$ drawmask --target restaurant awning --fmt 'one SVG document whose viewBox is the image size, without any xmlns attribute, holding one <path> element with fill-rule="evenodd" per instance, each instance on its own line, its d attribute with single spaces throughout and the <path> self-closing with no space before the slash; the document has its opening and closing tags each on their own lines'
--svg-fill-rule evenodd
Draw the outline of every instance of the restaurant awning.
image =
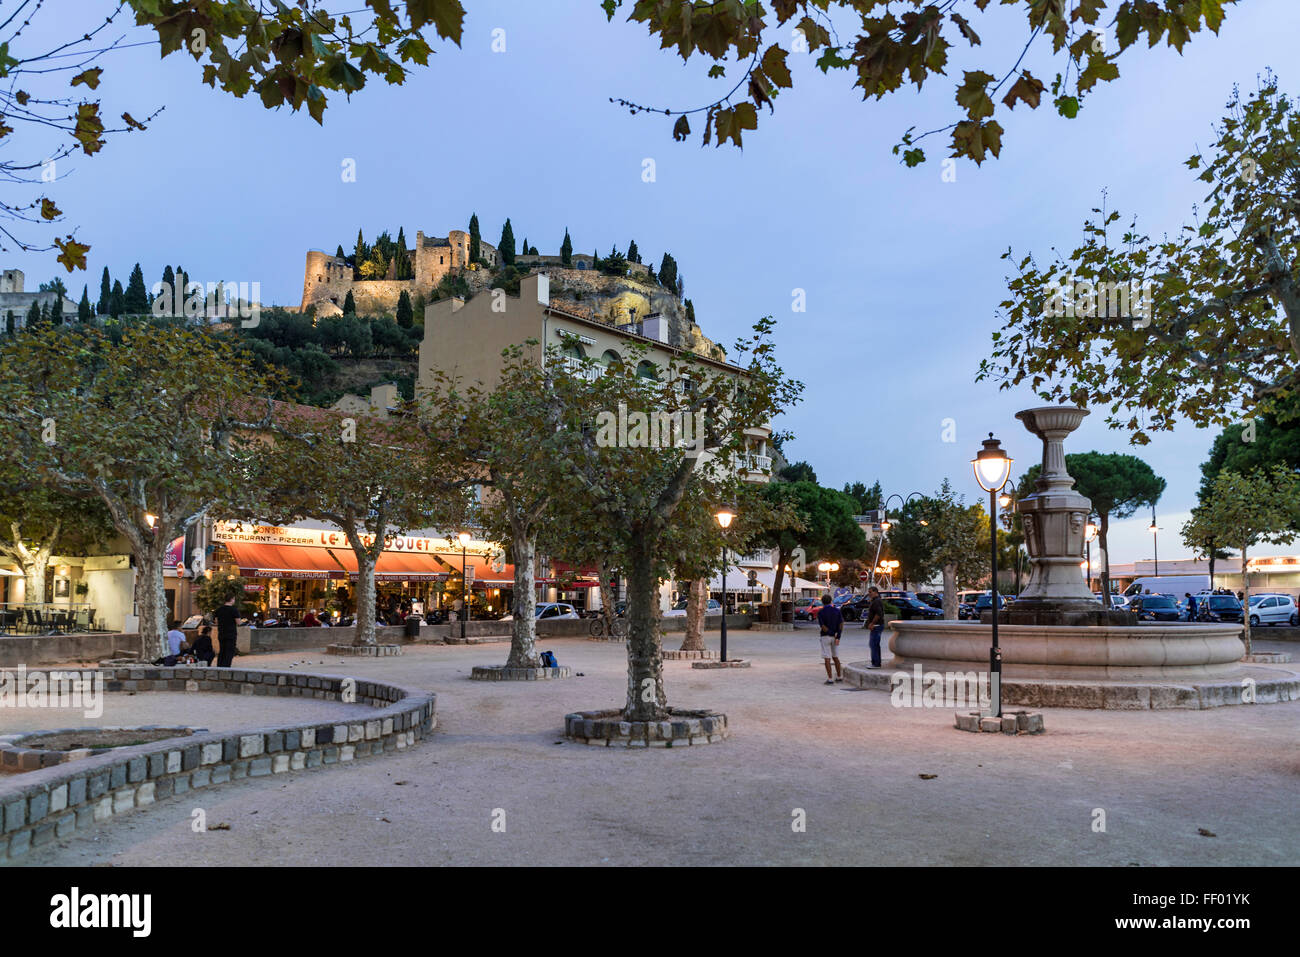
<svg viewBox="0 0 1300 957">
<path fill-rule="evenodd" d="M 356 557 L 351 548 L 306 546 L 240 542 L 226 542 L 228 548 L 243 577 L 262 578 L 323 579 L 356 580 L 358 573 Z M 436 553 L 383 551 L 376 562 L 376 581 L 445 581 L 462 571 L 461 555 Z M 467 556 L 465 564 L 472 579 L 472 588 L 513 586 L 514 567 L 508 564 L 500 571 L 493 570 L 489 558 L 480 556 Z"/>
</svg>

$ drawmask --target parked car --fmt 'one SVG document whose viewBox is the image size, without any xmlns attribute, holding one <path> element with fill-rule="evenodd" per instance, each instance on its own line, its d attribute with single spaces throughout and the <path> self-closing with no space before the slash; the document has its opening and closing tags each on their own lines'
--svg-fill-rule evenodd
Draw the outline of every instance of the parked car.
<svg viewBox="0 0 1300 957">
<path fill-rule="evenodd" d="M 985 592 L 978 595 L 974 605 L 974 616 L 977 620 L 983 612 L 992 610 L 993 605 L 991 592 Z M 998 609 L 1006 608 L 1006 600 L 1003 596 L 999 594 L 998 599 Z"/>
<path fill-rule="evenodd" d="M 1296 626 L 1300 621 L 1295 600 L 1291 596 L 1282 594 L 1261 594 L 1249 596 L 1249 615 L 1251 627 L 1255 627 L 1262 624 Z"/>
<path fill-rule="evenodd" d="M 1143 594 L 1132 598 L 1129 605 L 1129 610 L 1135 613 L 1139 621 L 1179 621 L 1183 619 L 1183 613 L 1178 604 L 1172 596 L 1153 594 Z"/>
<path fill-rule="evenodd" d="M 915 594 L 918 599 L 936 608 L 942 608 L 943 597 L 942 593 L 926 592 L 919 592 Z"/>
<path fill-rule="evenodd" d="M 1213 622 L 1235 622 L 1239 623 L 1243 621 L 1243 611 L 1240 601 L 1233 595 L 1214 594 L 1207 596 L 1198 596 L 1198 620 Z"/>
<path fill-rule="evenodd" d="M 685 617 L 689 600 L 682 599 L 673 605 L 670 609 L 663 613 L 663 617 Z M 720 615 L 722 608 L 721 604 L 718 600 L 710 598 L 707 603 L 706 611 L 706 615 Z"/>
<path fill-rule="evenodd" d="M 535 608 L 535 618 L 539 620 L 570 619 L 577 619 L 581 617 L 574 607 L 567 603 L 548 603 L 538 603 Z M 499 620 L 506 621 L 513 621 L 513 614 L 508 614 Z"/>
<path fill-rule="evenodd" d="M 942 618 L 942 610 L 933 607 L 915 597 L 906 598 L 900 597 L 890 597 L 883 600 L 898 608 L 898 617 L 903 620 L 922 619 L 930 620 Z"/>
<path fill-rule="evenodd" d="M 817 608 L 821 605 L 820 599 L 808 598 L 799 598 L 794 601 L 793 616 L 795 620 L 809 621 L 815 616 Z"/>
</svg>

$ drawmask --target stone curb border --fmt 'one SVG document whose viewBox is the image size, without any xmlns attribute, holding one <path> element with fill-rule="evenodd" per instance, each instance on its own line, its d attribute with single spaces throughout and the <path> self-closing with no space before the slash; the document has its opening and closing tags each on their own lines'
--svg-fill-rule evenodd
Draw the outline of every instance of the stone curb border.
<svg viewBox="0 0 1300 957">
<path fill-rule="evenodd" d="M 955 717 L 955 726 L 957 730 L 972 732 L 988 732 L 1012 735 L 1023 734 L 1041 734 L 1045 732 L 1044 720 L 1041 713 L 1023 711 L 1005 712 L 999 717 L 982 715 L 978 712 L 958 713 Z"/>
<path fill-rule="evenodd" d="M 1243 705 L 1243 685 L 1239 682 L 1210 679 L 1194 684 L 1183 681 L 1169 684 L 1141 683 L 1114 684 L 1073 680 L 1047 681 L 1030 680 L 1010 681 L 1004 679 L 1001 686 L 1002 703 L 1032 708 L 1067 708 L 1113 710 L 1165 710 L 1172 709 L 1201 710 L 1226 706 Z M 1275 679 L 1256 680 L 1253 703 L 1266 704 L 1300 700 L 1300 674 L 1285 672 Z M 885 668 L 868 670 L 866 661 L 844 664 L 845 683 L 866 690 L 891 691 L 890 676 L 896 669 Z"/>
<path fill-rule="evenodd" d="M 587 640 L 597 642 L 614 642 L 621 643 L 625 641 L 625 637 L 615 636 L 601 636 L 597 637 L 593 636 L 589 636 Z"/>
<path fill-rule="evenodd" d="M 760 622 L 756 621 L 750 626 L 753 631 L 774 632 L 792 632 L 796 630 L 794 623 L 790 622 Z"/>
<path fill-rule="evenodd" d="M 117 748 L 82 748 L 67 750 L 48 749 L 22 746 L 23 740 L 55 734 L 82 733 L 88 730 L 103 731 L 149 731 L 166 730 L 178 732 L 170 740 L 187 738 L 197 733 L 206 733 L 208 728 L 148 726 L 127 727 L 101 727 L 90 729 L 83 727 L 28 731 L 15 734 L 0 736 L 0 772 L 30 771 L 118 750 Z"/>
<path fill-rule="evenodd" d="M 717 743 L 729 736 L 726 714 L 709 711 L 677 710 L 669 708 L 670 719 L 662 721 L 623 721 L 618 712 L 594 711 L 572 713 L 565 716 L 565 736 L 577 742 L 592 746 L 639 748 L 653 747 L 680 748 Z"/>
<path fill-rule="evenodd" d="M 693 661 L 691 667 L 694 669 L 707 670 L 724 669 L 751 668 L 751 661 L 746 659 L 729 659 L 726 661 L 717 660 L 713 661 Z"/>
<path fill-rule="evenodd" d="M 330 644 L 326 646 L 325 653 L 329 655 L 334 655 L 358 657 L 377 657 L 400 656 L 402 653 L 400 645 L 394 644 L 355 645 L 348 643 L 342 644 Z"/>
<path fill-rule="evenodd" d="M 716 659 L 719 652 L 711 650 L 678 650 L 664 650 L 660 653 L 665 660 L 710 659 Z"/>
<path fill-rule="evenodd" d="M 26 675 L 57 673 L 103 674 L 105 692 L 170 691 L 208 692 L 342 700 L 344 694 L 376 709 L 371 717 L 248 729 L 234 732 L 195 734 L 180 744 L 174 738 L 145 744 L 0 779 L 0 862 L 19 860 L 32 847 L 39 847 L 118 814 L 196 789 L 241 779 L 328 765 L 405 749 L 429 734 L 436 725 L 436 696 L 430 692 L 346 676 L 181 666 L 173 668 L 51 669 L 28 670 Z"/>
<path fill-rule="evenodd" d="M 558 679 L 572 677 L 572 668 L 565 666 L 532 668 L 501 666 L 473 666 L 470 676 L 470 680 L 491 681 L 532 681 Z"/>
<path fill-rule="evenodd" d="M 1290 663 L 1293 656 L 1289 653 L 1276 653 L 1255 653 L 1244 655 L 1241 660 L 1247 663 L 1258 663 L 1281 664 Z"/>
</svg>

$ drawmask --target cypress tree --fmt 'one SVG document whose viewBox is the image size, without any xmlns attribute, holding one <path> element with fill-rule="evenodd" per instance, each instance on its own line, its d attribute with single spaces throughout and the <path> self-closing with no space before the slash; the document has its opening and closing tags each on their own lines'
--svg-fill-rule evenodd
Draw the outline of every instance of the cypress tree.
<svg viewBox="0 0 1300 957">
<path fill-rule="evenodd" d="M 665 253 L 662 260 L 658 275 L 660 283 L 669 290 L 675 292 L 677 291 L 677 265 L 673 257 L 669 253 Z"/>
<path fill-rule="evenodd" d="M 6 322 L 6 333 L 11 336 L 16 335 L 16 319 L 13 310 L 7 310 L 5 324 Z"/>
<path fill-rule="evenodd" d="M 561 258 L 561 264 L 565 266 L 571 266 L 573 246 L 569 232 L 566 227 L 564 238 L 560 248 Z"/>
<path fill-rule="evenodd" d="M 132 269 L 124 295 L 124 308 L 127 315 L 143 315 L 149 312 L 149 303 L 148 294 L 145 288 L 142 271 L 139 262 Z"/>
<path fill-rule="evenodd" d="M 356 307 L 353 293 L 350 289 L 346 295 L 343 307 L 343 313 L 346 315 L 355 315 L 356 311 Z"/>
<path fill-rule="evenodd" d="M 354 265 L 354 271 L 353 279 L 358 281 L 361 277 L 360 274 L 360 267 L 369 257 L 369 250 L 365 243 L 362 230 L 359 229 L 355 247 L 353 263 Z"/>
<path fill-rule="evenodd" d="M 498 247 L 503 264 L 513 265 L 515 261 L 515 242 L 511 222 L 508 217 L 503 227 L 500 241 Z"/>
<path fill-rule="evenodd" d="M 520 251 L 520 255 L 529 255 L 529 246 L 527 238 L 525 237 L 522 244 Z"/>
<path fill-rule="evenodd" d="M 346 260 L 346 256 L 342 246 L 339 244 L 336 249 L 335 258 L 342 260 Z"/>
<path fill-rule="evenodd" d="M 409 329 L 413 326 L 413 321 L 414 313 L 410 297 L 407 291 L 403 290 L 400 295 L 397 303 L 396 312 L 396 321 L 398 326 Z"/>
<path fill-rule="evenodd" d="M 470 244 L 470 261 L 473 262 L 481 259 L 481 238 L 479 221 L 476 214 L 472 214 L 469 224 Z"/>
<path fill-rule="evenodd" d="M 33 300 L 30 308 L 26 316 L 26 326 L 29 330 L 34 329 L 40 326 L 42 319 L 40 307 L 37 301 Z"/>
<path fill-rule="evenodd" d="M 124 294 L 120 280 L 114 280 L 109 301 L 109 314 L 116 319 L 123 315 L 125 311 Z"/>
<path fill-rule="evenodd" d="M 92 317 L 92 312 L 90 303 L 88 297 L 88 286 L 83 285 L 83 294 L 78 305 L 78 321 L 82 323 L 88 322 Z"/>
<path fill-rule="evenodd" d="M 168 302 L 174 305 L 177 292 L 175 288 L 176 280 L 176 276 L 171 266 L 167 265 L 164 269 L 162 279 L 164 285 L 164 289 L 160 291 L 160 295 L 167 296 L 170 289 L 173 297 Z"/>
<path fill-rule="evenodd" d="M 695 315 L 695 311 L 691 300 L 687 299 L 684 303 L 687 321 L 693 324 L 696 322 Z"/>
<path fill-rule="evenodd" d="M 626 258 L 628 262 L 637 263 L 641 261 L 635 240 L 631 240 L 628 247 Z"/>
<path fill-rule="evenodd" d="M 97 305 L 97 312 L 101 315 L 109 314 L 111 290 L 111 283 L 109 271 L 107 266 L 105 266 L 102 273 L 100 294 Z"/>
</svg>

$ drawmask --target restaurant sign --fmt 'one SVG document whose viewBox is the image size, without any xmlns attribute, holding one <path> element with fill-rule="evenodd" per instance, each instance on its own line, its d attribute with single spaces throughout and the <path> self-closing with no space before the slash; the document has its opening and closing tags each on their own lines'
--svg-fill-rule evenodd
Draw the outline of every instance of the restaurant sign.
<svg viewBox="0 0 1300 957">
<path fill-rule="evenodd" d="M 349 544 L 345 533 L 337 530 L 299 528 L 247 523 L 218 521 L 214 523 L 213 540 L 217 542 L 239 542 L 276 545 L 292 545 L 330 548 L 337 547 L 348 548 Z M 461 552 L 461 545 L 448 539 L 439 539 L 416 536 L 385 536 L 383 550 L 395 552 L 421 552 L 431 554 L 437 552 Z M 362 543 L 368 547 L 374 542 L 374 535 L 362 535 Z"/>
</svg>

